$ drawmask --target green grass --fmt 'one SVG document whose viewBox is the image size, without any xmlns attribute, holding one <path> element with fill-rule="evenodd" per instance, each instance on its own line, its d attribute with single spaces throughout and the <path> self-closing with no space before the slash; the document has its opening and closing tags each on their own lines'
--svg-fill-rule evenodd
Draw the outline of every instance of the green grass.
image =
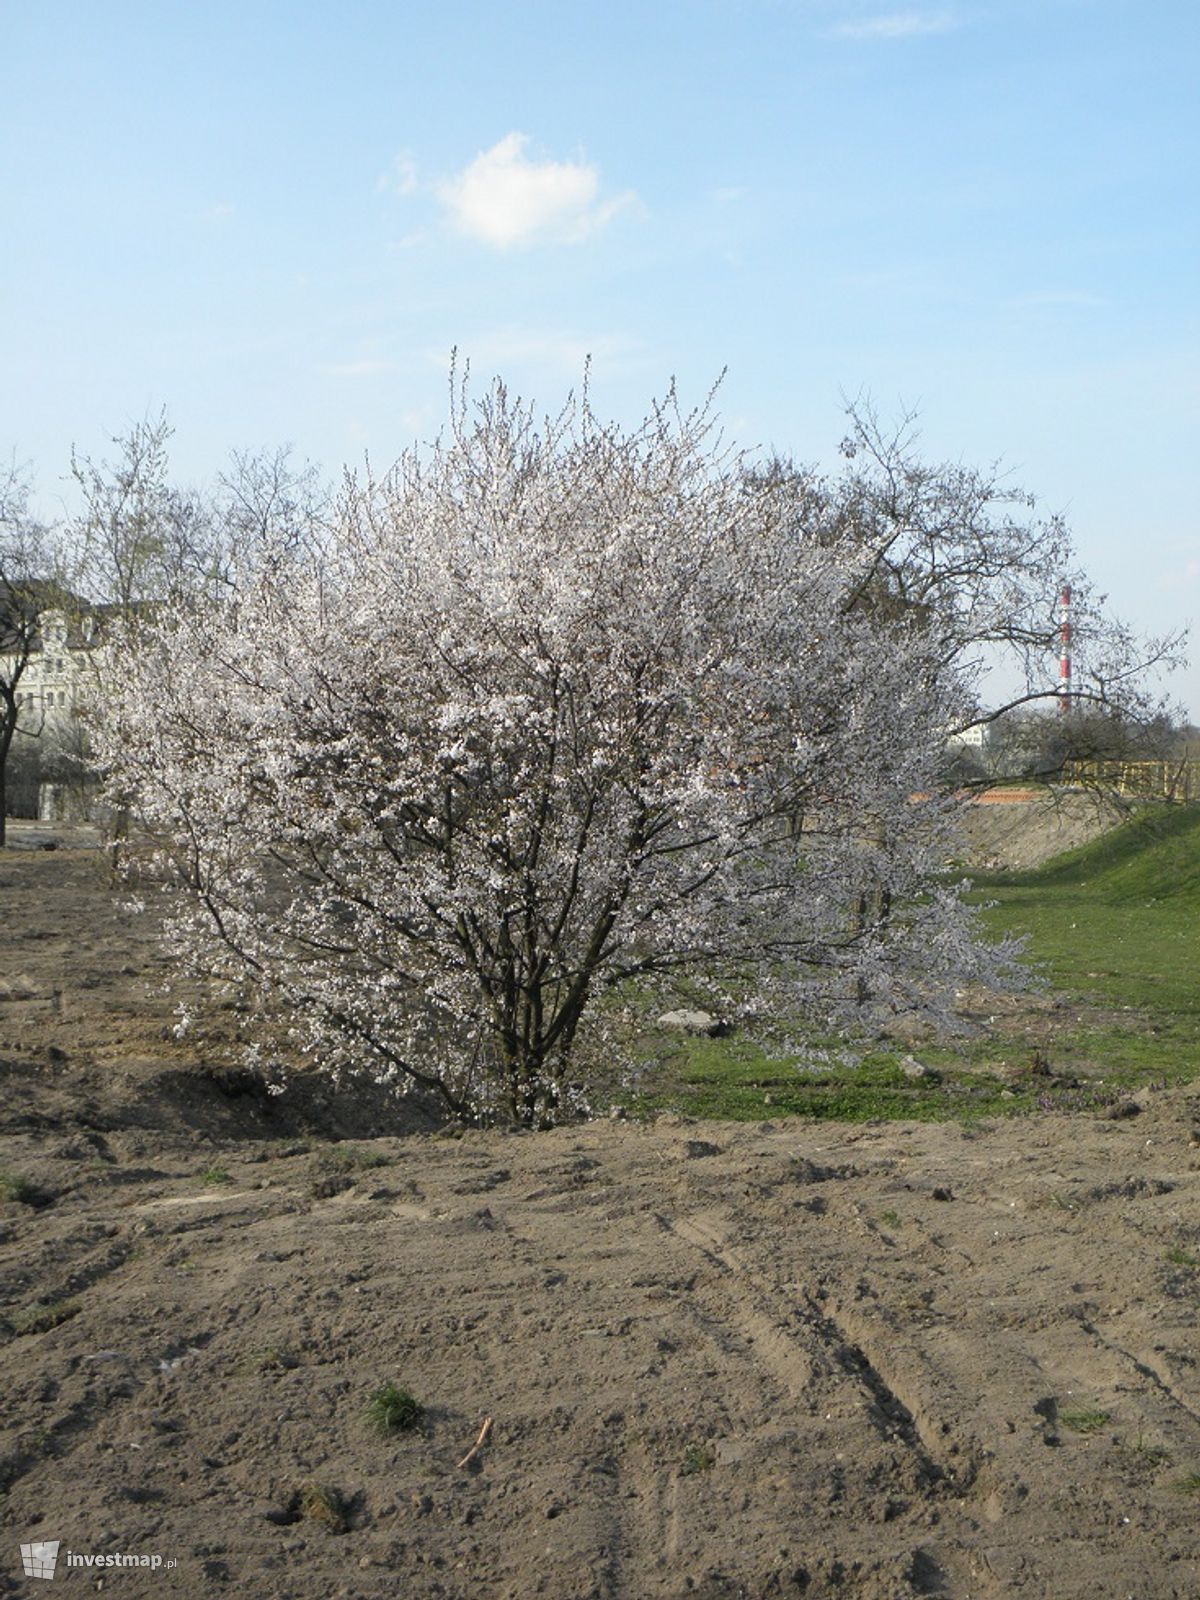
<svg viewBox="0 0 1200 1600">
<path fill-rule="evenodd" d="M 50 1303 L 36 1302 L 31 1305 L 11 1309 L 3 1315 L 14 1336 L 25 1336 L 46 1332 L 79 1314 L 83 1308 L 80 1300 L 72 1298 Z"/>
<path fill-rule="evenodd" d="M 1162 1445 L 1149 1443 L 1145 1440 L 1144 1433 L 1140 1431 L 1138 1437 L 1134 1442 L 1118 1441 L 1118 1447 L 1129 1462 L 1141 1468 L 1156 1470 L 1169 1464 L 1171 1460 L 1170 1452 Z"/>
<path fill-rule="evenodd" d="M 5 1171 L 0 1171 L 0 1203 L 29 1203 L 36 1191 L 34 1186 L 23 1176 Z"/>
<path fill-rule="evenodd" d="M 711 1470 L 716 1462 L 716 1457 L 709 1446 L 701 1444 L 690 1444 L 685 1452 L 680 1469 L 680 1476 L 691 1476 Z"/>
<path fill-rule="evenodd" d="M 351 1145 L 336 1144 L 319 1152 L 316 1164 L 318 1171 L 329 1174 L 346 1174 L 356 1170 L 371 1170 L 392 1164 L 395 1158 L 387 1153 L 374 1148 Z"/>
<path fill-rule="evenodd" d="M 1069 1011 L 1053 1045 L 1057 1064 L 1068 1067 L 1099 1061 L 1110 1084 L 1128 1087 L 1154 1078 L 1180 1083 L 1195 1078 L 1200 1054 L 1200 981 L 1196 978 L 1200 899 L 1200 807 L 1151 807 L 1089 845 L 1062 854 L 1035 871 L 986 875 L 978 879 L 980 895 L 996 902 L 983 913 L 991 932 L 1028 934 L 1030 958 L 1040 965 L 1051 986 L 1092 1006 L 1123 1014 L 1105 1026 L 1073 1025 Z"/>
<path fill-rule="evenodd" d="M 382 1433 L 410 1430 L 418 1423 L 424 1412 L 424 1407 L 407 1388 L 390 1383 L 376 1390 L 369 1398 L 367 1408 L 367 1419 L 371 1426 Z"/>
<path fill-rule="evenodd" d="M 242 1375 L 292 1370 L 300 1364 L 296 1355 L 286 1347 L 276 1346 L 266 1346 L 244 1353 L 236 1362 L 235 1371 Z"/>
<path fill-rule="evenodd" d="M 1034 1108 L 1035 1090 L 970 1073 L 941 1072 L 941 1081 L 907 1079 L 898 1062 L 899 1051 L 875 1048 L 862 1055 L 843 1051 L 846 1058 L 812 1072 L 798 1068 L 796 1055 L 771 1056 L 752 1040 L 703 1038 L 679 1041 L 653 1083 L 624 1102 L 634 1115 L 650 1115 L 663 1110 L 679 1110 L 700 1118 L 752 1121 L 787 1116 L 802 1116 L 852 1122 L 885 1119 L 940 1120 L 957 1115 L 969 1119 Z"/>
<path fill-rule="evenodd" d="M 1109 1422 L 1110 1413 L 1095 1408 L 1081 1407 L 1058 1412 L 1058 1420 L 1061 1425 L 1083 1435 L 1091 1435 L 1100 1431 Z"/>
<path fill-rule="evenodd" d="M 1063 854 L 1038 869 L 1023 873 L 997 873 L 978 877 L 982 889 L 998 903 L 984 915 L 994 930 L 1029 934 L 1031 954 L 1044 964 L 1054 985 L 1114 1007 L 1146 1008 L 1195 1025 L 1200 1021 L 1200 984 L 1196 979 L 1197 922 L 1200 917 L 1200 806 L 1151 808 L 1090 844 Z"/>
<path fill-rule="evenodd" d="M 802 1116 L 857 1122 L 876 1119 L 963 1120 L 1048 1110 L 1097 1110 L 1141 1085 L 1183 1083 L 1200 1076 L 1200 983 L 1195 974 L 1200 905 L 1200 807 L 1150 806 L 1115 830 L 1030 872 L 976 874 L 976 897 L 988 933 L 1027 937 L 1027 958 L 1063 1002 L 1057 1011 L 1030 1010 L 1000 1022 L 982 1038 L 912 1051 L 940 1080 L 906 1078 L 898 1063 L 908 1049 L 853 1044 L 795 1029 L 792 1047 L 770 1053 L 746 1037 L 715 1039 L 654 1036 L 646 1045 L 653 1062 L 636 1093 L 613 1096 L 636 1116 L 672 1109 L 703 1118 L 739 1120 Z"/>
</svg>

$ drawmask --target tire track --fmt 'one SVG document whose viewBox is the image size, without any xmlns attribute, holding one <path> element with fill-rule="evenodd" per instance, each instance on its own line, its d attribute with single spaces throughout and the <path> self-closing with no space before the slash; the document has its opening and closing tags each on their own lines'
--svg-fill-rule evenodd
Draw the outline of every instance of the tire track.
<svg viewBox="0 0 1200 1600">
<path fill-rule="evenodd" d="M 918 1480 L 931 1487 L 953 1485 L 959 1492 L 974 1475 L 974 1464 L 953 1460 L 944 1453 L 944 1436 L 921 1406 L 910 1406 L 898 1391 L 894 1375 L 883 1370 L 877 1352 L 870 1348 L 864 1319 L 820 1302 L 805 1290 L 792 1312 L 792 1326 L 781 1320 L 778 1308 L 782 1291 L 749 1266 L 729 1242 L 726 1230 L 710 1216 L 696 1214 L 675 1219 L 657 1217 L 661 1227 L 702 1253 L 718 1270 L 739 1285 L 739 1297 L 728 1306 L 729 1317 L 753 1345 L 757 1359 L 794 1394 L 801 1394 L 815 1376 L 836 1373 L 850 1377 L 863 1391 L 878 1431 L 885 1439 L 901 1441 L 915 1458 Z M 797 1348 L 801 1339 L 808 1348 Z"/>
<path fill-rule="evenodd" d="M 1150 1354 L 1139 1357 L 1108 1336 L 1092 1320 L 1080 1318 L 1081 1329 L 1107 1352 L 1129 1366 L 1157 1392 L 1187 1416 L 1193 1424 L 1200 1425 L 1200 1414 L 1179 1391 L 1172 1378 Z"/>
</svg>

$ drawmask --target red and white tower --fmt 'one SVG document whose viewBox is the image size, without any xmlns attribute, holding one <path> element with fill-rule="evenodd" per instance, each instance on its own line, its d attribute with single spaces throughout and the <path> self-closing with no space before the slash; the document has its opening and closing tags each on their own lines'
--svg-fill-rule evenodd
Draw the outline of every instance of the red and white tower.
<svg viewBox="0 0 1200 1600">
<path fill-rule="evenodd" d="M 1071 677 L 1072 673 L 1071 656 L 1072 628 L 1070 607 L 1071 603 L 1071 590 L 1069 584 L 1064 583 L 1061 589 L 1059 638 L 1060 642 L 1059 679 L 1059 699 L 1060 711 L 1065 714 L 1071 710 Z"/>
</svg>

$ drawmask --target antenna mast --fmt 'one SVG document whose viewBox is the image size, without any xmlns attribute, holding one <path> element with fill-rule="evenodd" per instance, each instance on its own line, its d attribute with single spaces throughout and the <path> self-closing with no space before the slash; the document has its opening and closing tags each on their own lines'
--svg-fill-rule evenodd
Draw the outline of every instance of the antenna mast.
<svg viewBox="0 0 1200 1600">
<path fill-rule="evenodd" d="M 1072 634 L 1071 609 L 1071 589 L 1069 584 L 1063 583 L 1060 596 L 1060 624 L 1059 631 L 1060 649 L 1059 672 L 1059 704 L 1061 713 L 1066 714 L 1071 710 L 1072 698 L 1072 671 L 1071 652 Z"/>
</svg>

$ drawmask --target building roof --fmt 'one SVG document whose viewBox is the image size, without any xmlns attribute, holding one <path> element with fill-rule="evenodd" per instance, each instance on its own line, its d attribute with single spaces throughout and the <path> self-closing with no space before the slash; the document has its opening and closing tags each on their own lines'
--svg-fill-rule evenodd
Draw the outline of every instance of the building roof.
<svg viewBox="0 0 1200 1600">
<path fill-rule="evenodd" d="M 54 612 L 63 613 L 67 623 L 66 647 L 79 650 L 94 647 L 106 621 L 117 609 L 111 606 L 91 604 L 53 580 L 33 579 L 18 583 L 0 577 L 0 654 L 37 653 L 44 648 L 40 619 Z"/>
</svg>

